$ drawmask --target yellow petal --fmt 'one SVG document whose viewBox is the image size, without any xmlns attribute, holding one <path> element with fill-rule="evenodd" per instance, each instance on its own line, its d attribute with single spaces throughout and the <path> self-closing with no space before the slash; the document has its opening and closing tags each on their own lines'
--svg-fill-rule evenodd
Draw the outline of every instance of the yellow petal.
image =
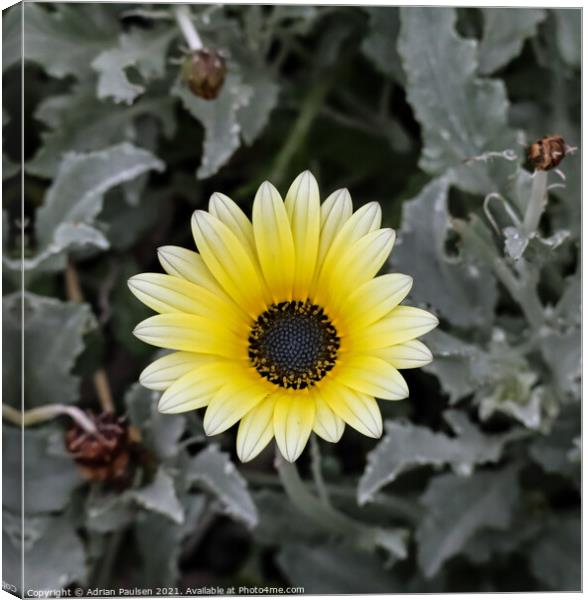
<svg viewBox="0 0 588 600">
<path fill-rule="evenodd" d="M 332 193 L 321 206 L 321 227 L 319 247 L 317 262 L 317 274 L 330 247 L 332 242 L 345 223 L 352 216 L 352 199 L 347 189 L 341 189 Z"/>
<path fill-rule="evenodd" d="M 268 182 L 264 182 L 260 187 L 256 195 L 253 206 L 253 227 L 258 258 L 264 277 L 274 301 L 291 300 L 292 296 L 295 262 L 294 244 L 290 227 L 284 204 L 275 187 Z"/>
<path fill-rule="evenodd" d="M 374 350 L 373 354 L 385 360 L 397 369 L 401 369 L 418 368 L 429 364 L 433 359 L 431 352 L 423 343 L 417 340 L 410 341 L 384 348 Z"/>
<path fill-rule="evenodd" d="M 255 380 L 255 375 L 244 375 L 236 372 L 231 374 L 232 379 L 226 382 L 214 395 L 210 401 L 205 414 L 203 422 L 205 433 L 210 436 L 224 432 L 238 421 L 267 396 L 267 390 L 266 386 Z"/>
<path fill-rule="evenodd" d="M 239 459 L 243 462 L 248 462 L 257 456 L 268 444 L 272 439 L 274 435 L 273 424 L 273 415 L 275 403 L 275 395 L 270 395 L 251 410 L 242 418 L 239 426 L 236 443 L 237 452 Z"/>
<path fill-rule="evenodd" d="M 133 332 L 138 338 L 145 342 L 158 347 L 197 353 L 212 354 L 239 359 L 243 354 L 246 340 L 241 340 L 225 328 L 222 322 L 216 322 L 200 316 L 180 314 L 164 314 L 151 317 L 139 323 Z"/>
<path fill-rule="evenodd" d="M 210 356 L 206 355 L 187 352 L 173 352 L 154 361 L 143 370 L 139 377 L 139 381 L 143 386 L 156 391 L 163 391 L 178 379 L 187 373 L 195 369 L 199 366 L 210 362 Z"/>
<path fill-rule="evenodd" d="M 315 412 L 315 402 L 313 396 L 303 393 L 280 393 L 276 401 L 273 420 L 274 426 L 274 434 L 281 454 L 288 462 L 294 462 L 302 452 L 308 440 L 314 424 Z"/>
<path fill-rule="evenodd" d="M 285 200 L 285 207 L 290 222 L 295 252 L 295 272 L 293 286 L 293 298 L 304 299 L 308 296 L 309 289 L 314 275 L 319 244 L 321 213 L 319 190 L 316 180 L 310 171 L 304 171 L 294 181 L 290 187 Z"/>
<path fill-rule="evenodd" d="M 157 250 L 160 263 L 163 269 L 170 275 L 182 278 L 186 280 L 216 293 L 222 292 L 222 289 L 204 263 L 201 256 L 195 252 L 176 246 L 162 246 Z"/>
<path fill-rule="evenodd" d="M 317 391 L 315 395 L 316 409 L 315 421 L 313 428 L 314 432 L 323 439 L 329 442 L 335 443 L 339 441 L 344 431 L 345 425 L 344 421 L 334 412 L 323 398 L 321 392 Z"/>
<path fill-rule="evenodd" d="M 349 425 L 361 433 L 369 437 L 377 438 L 381 437 L 383 428 L 381 413 L 377 404 L 374 398 L 368 395 L 357 392 L 332 379 L 324 387 L 324 398 L 327 402 L 332 410 Z"/>
<path fill-rule="evenodd" d="M 433 314 L 418 308 L 400 305 L 385 317 L 369 326 L 362 331 L 353 334 L 350 343 L 355 351 L 361 351 L 382 348 L 412 340 L 428 332 L 438 325 L 438 320 Z"/>
<path fill-rule="evenodd" d="M 183 313 L 194 314 L 224 321 L 229 326 L 239 332 L 247 328 L 247 319 L 235 303 L 224 297 L 214 293 L 203 287 L 196 285 L 178 277 L 156 273 L 146 273 L 132 276 L 128 281 L 129 288 L 138 299 L 154 310 L 160 313 Z"/>
<path fill-rule="evenodd" d="M 370 280 L 357 288 L 344 303 L 344 311 L 345 319 L 350 329 L 361 329 L 385 316 L 405 298 L 411 289 L 413 280 L 410 276 L 399 274 L 386 274 Z"/>
<path fill-rule="evenodd" d="M 346 220 L 336 234 L 327 252 L 324 263 L 323 268 L 328 269 L 330 265 L 337 262 L 343 250 L 350 247 L 367 234 L 380 228 L 381 222 L 381 210 L 380 205 L 376 202 L 370 202 L 359 209 Z"/>
<path fill-rule="evenodd" d="M 336 373 L 337 381 L 361 393 L 389 400 L 399 400 L 407 397 L 409 393 L 408 386 L 400 373 L 387 362 L 380 358 L 373 356 L 364 356 L 360 355 L 351 357 L 343 361 Z"/>
<path fill-rule="evenodd" d="M 209 212 L 221 221 L 234 233 L 248 253 L 253 261 L 256 261 L 254 236 L 252 224 L 243 211 L 232 199 L 221 193 L 216 192 L 212 194 L 209 203 Z"/>
<path fill-rule="evenodd" d="M 315 296 L 321 304 L 327 307 L 329 314 L 342 314 L 341 309 L 348 297 L 360 285 L 374 277 L 387 259 L 392 249 L 396 235 L 392 229 L 380 229 L 369 233 L 362 237 L 350 247 L 342 249 L 338 261 L 327 264 L 329 256 L 325 262 L 317 288 Z"/>
<path fill-rule="evenodd" d="M 219 360 L 208 361 L 210 362 L 199 366 L 182 376 L 169 387 L 161 396 L 158 407 L 159 411 L 163 413 L 178 413 L 196 409 L 206 406 L 214 395 L 221 387 L 231 373 L 231 365 Z"/>
<path fill-rule="evenodd" d="M 192 217 L 192 231 L 201 256 L 210 271 L 230 296 L 254 318 L 265 309 L 265 292 L 260 273 L 249 257 L 243 245 L 231 230 L 223 223 L 215 217 L 206 212 L 197 210 Z"/>
</svg>

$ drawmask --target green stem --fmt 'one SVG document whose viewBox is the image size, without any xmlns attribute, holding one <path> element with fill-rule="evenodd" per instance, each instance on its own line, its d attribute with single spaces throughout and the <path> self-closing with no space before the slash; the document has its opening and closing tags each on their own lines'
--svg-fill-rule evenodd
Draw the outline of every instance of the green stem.
<svg viewBox="0 0 588 600">
<path fill-rule="evenodd" d="M 536 232 L 545 207 L 547 195 L 547 171 L 537 171 L 534 173 L 532 185 L 531 194 L 524 218 L 523 226 L 524 232 L 528 237 Z"/>
<path fill-rule="evenodd" d="M 388 493 L 377 495 L 373 498 L 372 503 L 389 512 L 397 518 L 403 518 L 416 523 L 421 517 L 421 512 L 417 504 L 409 500 L 393 496 Z M 280 479 L 268 474 L 251 472 L 246 472 L 245 477 L 252 486 L 269 487 L 282 486 Z M 355 488 L 339 483 L 325 483 L 329 496 L 336 496 L 343 499 L 356 500 L 356 492 Z"/>
<path fill-rule="evenodd" d="M 124 536 L 124 530 L 119 530 L 110 533 L 106 542 L 106 547 L 93 578 L 94 587 L 102 588 L 107 587 L 112 587 L 112 572 L 118 553 L 119 548 Z"/>
<path fill-rule="evenodd" d="M 94 434 L 98 432 L 95 425 L 78 407 L 58 404 L 47 405 L 21 412 L 3 403 L 2 408 L 2 415 L 4 419 L 20 426 L 26 427 L 47 421 L 62 415 L 68 415 L 84 430 Z"/>
<path fill-rule="evenodd" d="M 464 225 L 457 219 L 453 224 L 456 231 L 471 244 L 477 247 L 479 253 L 492 268 L 496 276 L 503 284 L 512 297 L 519 305 L 528 323 L 535 329 L 539 329 L 543 323 L 544 319 L 543 309 L 532 281 L 524 281 L 516 277 L 503 259 L 497 255 L 493 248 L 486 243 L 481 237 L 472 233 L 468 227 Z"/>
<path fill-rule="evenodd" d="M 318 495 L 322 503 L 328 506 L 331 505 L 321 468 L 321 458 L 319 444 L 316 435 L 311 435 L 311 443 L 310 447 L 311 455 L 311 468 L 315 485 L 317 490 Z"/>
<path fill-rule="evenodd" d="M 184 5 L 179 5 L 174 8 L 174 12 L 176 20 L 191 51 L 196 51 L 202 48 L 203 45 L 199 35 L 192 21 L 188 6 Z"/>
<path fill-rule="evenodd" d="M 286 493 L 294 505 L 300 512 L 323 528 L 337 534 L 345 534 L 357 538 L 365 538 L 365 532 L 362 525 L 335 510 L 332 506 L 323 504 L 317 497 L 310 493 L 301 478 L 295 463 L 289 463 L 277 453 L 276 460 L 276 467 Z"/>
<path fill-rule="evenodd" d="M 279 186 L 287 175 L 288 167 L 294 157 L 304 142 L 307 136 L 311 125 L 318 114 L 329 91 L 335 80 L 335 76 L 333 73 L 330 77 L 326 77 L 320 82 L 312 86 L 308 94 L 302 104 L 299 115 L 292 129 L 287 138 L 286 142 L 277 156 L 272 166 L 269 179 L 274 185 Z"/>
</svg>

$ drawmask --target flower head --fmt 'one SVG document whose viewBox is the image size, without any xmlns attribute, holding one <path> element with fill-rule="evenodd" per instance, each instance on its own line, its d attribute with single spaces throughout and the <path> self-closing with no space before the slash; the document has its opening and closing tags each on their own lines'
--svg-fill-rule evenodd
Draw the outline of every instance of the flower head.
<svg viewBox="0 0 588 600">
<path fill-rule="evenodd" d="M 193 51 L 185 60 L 182 66 L 182 79 L 194 94 L 207 100 L 211 100 L 217 98 L 223 86 L 227 69 L 225 59 L 219 52 L 205 48 Z"/>
<path fill-rule="evenodd" d="M 236 447 L 241 461 L 251 460 L 275 437 L 282 455 L 289 461 L 297 460 L 312 431 L 327 441 L 338 442 L 346 424 L 374 439 L 382 435 L 382 417 L 375 399 L 398 400 L 408 396 L 408 386 L 397 369 L 419 367 L 431 361 L 431 353 L 417 338 L 437 326 L 437 318 L 424 310 L 399 304 L 411 290 L 412 277 L 398 274 L 377 275 L 390 254 L 395 238 L 394 230 L 381 227 L 381 207 L 374 201 L 353 212 L 351 197 L 346 189 L 335 191 L 321 204 L 316 180 L 308 170 L 296 178 L 283 201 L 275 187 L 267 181 L 261 185 L 254 200 L 252 222 L 229 197 L 216 193 L 211 196 L 208 212 L 197 210 L 192 217 L 192 230 L 199 253 L 173 246 L 159 248 L 159 260 L 167 274 L 145 273 L 129 279 L 130 289 L 140 300 L 160 314 L 141 322 L 134 331 L 139 340 L 176 351 L 156 360 L 143 371 L 139 381 L 148 388 L 163 391 L 158 407 L 161 412 L 177 413 L 205 407 L 204 426 L 207 435 L 222 433 L 240 420 Z"/>
</svg>

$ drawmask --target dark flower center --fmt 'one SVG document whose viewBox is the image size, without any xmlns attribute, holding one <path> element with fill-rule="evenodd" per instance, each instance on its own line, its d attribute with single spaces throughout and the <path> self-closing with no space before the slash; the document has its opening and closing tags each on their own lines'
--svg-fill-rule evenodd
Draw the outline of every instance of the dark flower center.
<svg viewBox="0 0 588 600">
<path fill-rule="evenodd" d="M 307 301 L 289 301 L 273 304 L 259 316 L 253 325 L 248 339 L 249 343 L 248 355 L 251 363 L 262 377 L 273 383 L 286 388 L 301 389 L 307 388 L 320 380 L 334 367 L 340 343 L 336 330 L 322 308 Z"/>
</svg>

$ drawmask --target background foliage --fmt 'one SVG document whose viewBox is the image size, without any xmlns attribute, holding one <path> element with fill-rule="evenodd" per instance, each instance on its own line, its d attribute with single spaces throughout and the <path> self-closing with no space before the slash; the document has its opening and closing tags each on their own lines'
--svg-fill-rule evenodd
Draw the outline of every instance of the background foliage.
<svg viewBox="0 0 588 600">
<path fill-rule="evenodd" d="M 223 585 L 296 585 L 311 593 L 571 590 L 580 588 L 580 187 L 578 155 L 560 164 L 566 179 L 549 172 L 550 197 L 536 236 L 520 226 L 530 198 L 532 181 L 523 146 L 546 134 L 561 134 L 572 147 L 580 141 L 580 12 L 572 10 L 193 5 L 190 11 L 206 46 L 225 52 L 228 76 L 216 101 L 194 97 L 178 78 L 184 43 L 170 7 L 161 4 L 24 4 L 24 223 L 20 214 L 20 5 L 4 12 L 3 296 L 5 403 L 20 405 L 20 335 L 24 336 L 25 409 L 58 403 L 100 411 L 92 376 L 105 368 L 118 414 L 126 414 L 141 440 L 139 454 L 130 454 L 134 477 L 123 486 L 86 480 L 62 442 L 70 420 L 64 416 L 24 430 L 25 522 L 20 524 L 20 429 L 4 422 L 4 573 L 17 573 L 21 543 L 25 545 L 25 588 Z M 157 395 L 134 383 L 154 351 L 133 338 L 130 331 L 147 313 L 125 288 L 128 276 L 157 269 L 156 247 L 163 244 L 192 245 L 188 217 L 216 191 L 227 193 L 249 211 L 255 188 L 267 177 L 284 192 L 292 177 L 307 167 L 317 175 L 324 194 L 347 185 L 357 205 L 374 199 L 382 203 L 385 223 L 398 229 L 399 240 L 389 267 L 415 276 L 412 303 L 432 308 L 442 325 L 425 339 L 437 359 L 423 371 L 407 373 L 412 397 L 400 403 L 381 402 L 387 428 L 381 441 L 368 440 L 348 429 L 339 445 L 313 443 L 299 463 L 312 498 L 347 515 L 339 528 L 286 498 L 269 449 L 251 464 L 235 466 L 233 432 L 205 440 L 198 415 L 164 416 L 156 412 Z M 68 261 L 79 275 L 84 303 L 67 296 L 65 278 Z M 19 294 L 21 241 L 24 247 L 25 298 Z"/>
</svg>

